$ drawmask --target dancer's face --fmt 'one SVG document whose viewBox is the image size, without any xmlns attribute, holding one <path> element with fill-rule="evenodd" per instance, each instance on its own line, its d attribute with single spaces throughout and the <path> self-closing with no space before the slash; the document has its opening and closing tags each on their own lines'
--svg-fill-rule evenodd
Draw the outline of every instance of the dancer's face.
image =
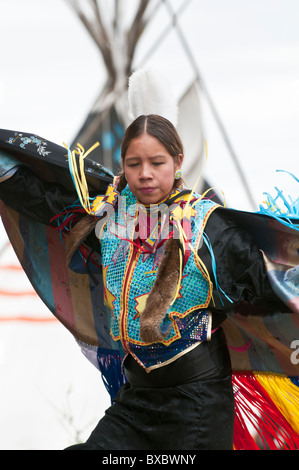
<svg viewBox="0 0 299 470">
<path fill-rule="evenodd" d="M 175 159 L 171 156 L 162 144 L 154 137 L 145 133 L 140 136 L 132 139 L 127 149 L 124 161 L 124 170 L 129 188 L 136 197 L 139 202 L 145 205 L 152 204 L 156 204 L 165 199 L 172 189 L 173 189 L 176 171 L 181 167 L 183 159 L 182 153 Z"/>
</svg>

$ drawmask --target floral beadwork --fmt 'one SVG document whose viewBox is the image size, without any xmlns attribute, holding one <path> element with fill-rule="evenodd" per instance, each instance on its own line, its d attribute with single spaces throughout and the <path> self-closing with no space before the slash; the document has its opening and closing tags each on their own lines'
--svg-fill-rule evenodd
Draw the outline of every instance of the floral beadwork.
<svg viewBox="0 0 299 470">
<path fill-rule="evenodd" d="M 24 149 L 26 149 L 26 145 L 30 144 L 34 144 L 37 148 L 37 153 L 43 156 L 45 156 L 51 153 L 52 152 L 46 149 L 47 145 L 47 141 L 37 136 L 25 136 L 21 133 L 16 132 L 13 137 L 10 137 L 6 142 L 10 144 L 16 144 L 18 140 L 19 142 L 19 146 Z"/>
</svg>

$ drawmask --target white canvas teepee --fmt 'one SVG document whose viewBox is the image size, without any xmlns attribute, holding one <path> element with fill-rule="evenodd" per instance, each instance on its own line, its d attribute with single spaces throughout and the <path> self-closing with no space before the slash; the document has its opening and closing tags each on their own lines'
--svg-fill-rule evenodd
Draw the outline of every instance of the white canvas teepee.
<svg viewBox="0 0 299 470">
<path fill-rule="evenodd" d="M 177 128 L 182 138 L 185 149 L 183 172 L 184 179 L 187 185 L 193 188 L 203 170 L 205 158 L 205 152 L 201 98 L 206 101 L 229 153 L 247 198 L 254 210 L 256 205 L 244 173 L 222 122 L 202 77 L 185 35 L 180 25 L 180 18 L 192 0 L 120 0 L 106 2 L 102 0 L 66 0 L 85 27 L 98 48 L 106 69 L 106 80 L 88 115 L 74 140 L 74 144 L 80 142 L 86 149 L 99 139 L 101 145 L 92 157 L 117 174 L 120 168 L 120 145 L 124 130 L 130 121 L 127 98 L 128 79 L 135 70 L 141 67 L 146 68 L 149 63 L 153 63 L 163 47 L 163 43 L 170 34 L 180 49 L 170 59 L 166 54 L 162 61 L 166 73 L 169 68 L 177 70 L 183 68 L 183 63 L 187 64 L 191 72 L 187 78 L 182 76 L 183 90 L 177 100 L 179 111 Z M 203 174 L 196 188 L 196 192 L 202 192 L 210 187 Z M 146 48 L 140 46 L 148 30 L 152 32 Z M 222 197 L 210 193 L 209 196 L 219 201 Z M 138 62 L 134 59 L 139 55 Z"/>
</svg>

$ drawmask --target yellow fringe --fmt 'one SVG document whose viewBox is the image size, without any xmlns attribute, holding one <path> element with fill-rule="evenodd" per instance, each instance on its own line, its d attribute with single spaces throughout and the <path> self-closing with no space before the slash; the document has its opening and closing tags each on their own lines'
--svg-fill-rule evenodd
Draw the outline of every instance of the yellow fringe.
<svg viewBox="0 0 299 470">
<path fill-rule="evenodd" d="M 187 206 L 190 205 L 190 201 L 201 178 L 206 165 L 208 160 L 208 151 L 207 142 L 205 139 L 205 161 L 203 167 L 195 184 L 190 194 L 186 205 L 184 210 L 186 210 Z M 198 197 L 191 206 L 192 207 L 200 200 L 204 198 L 208 193 L 210 190 L 215 189 L 221 192 L 223 196 L 223 202 L 224 200 L 223 206 L 226 207 L 226 203 L 225 196 L 224 192 L 219 188 L 215 187 L 210 187 L 212 188 L 207 189 L 204 193 Z"/>
<path fill-rule="evenodd" d="M 254 376 L 269 395 L 271 399 L 295 431 L 299 434 L 299 388 L 294 384 L 291 381 L 288 377 L 284 376 L 274 375 L 270 373 L 260 373 L 254 372 Z"/>
<path fill-rule="evenodd" d="M 208 155 L 207 141 L 205 139 L 205 161 L 203 167 L 195 184 L 190 194 L 186 205 L 184 209 L 185 210 L 187 206 L 189 206 L 191 199 L 200 180 L 202 176 L 204 170 L 207 163 Z"/>
<path fill-rule="evenodd" d="M 93 146 L 89 148 L 86 152 L 81 144 L 77 143 L 77 149 L 71 150 L 65 143 L 63 144 L 68 151 L 69 164 L 71 172 L 74 182 L 77 193 L 82 206 L 88 214 L 92 213 L 90 205 L 89 193 L 87 181 L 84 170 L 84 159 L 96 148 L 100 145 L 97 141 Z"/>
</svg>

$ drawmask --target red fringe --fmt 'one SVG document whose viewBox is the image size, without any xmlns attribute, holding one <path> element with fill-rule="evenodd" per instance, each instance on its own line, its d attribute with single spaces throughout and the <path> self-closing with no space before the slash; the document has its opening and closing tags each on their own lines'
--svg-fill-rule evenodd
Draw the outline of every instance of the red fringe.
<svg viewBox="0 0 299 470">
<path fill-rule="evenodd" d="M 74 223 L 78 221 L 85 213 L 85 210 L 80 206 L 75 206 L 73 207 L 65 210 L 59 214 L 55 215 L 50 221 L 51 224 L 57 223 L 57 227 L 52 226 L 61 233 L 70 231 L 73 224 Z"/>
<path fill-rule="evenodd" d="M 235 399 L 235 415 L 234 446 L 235 450 L 299 450 L 299 437 L 297 433 L 291 426 L 271 399 L 268 394 L 255 377 L 253 373 L 233 373 L 233 383 Z"/>
</svg>

